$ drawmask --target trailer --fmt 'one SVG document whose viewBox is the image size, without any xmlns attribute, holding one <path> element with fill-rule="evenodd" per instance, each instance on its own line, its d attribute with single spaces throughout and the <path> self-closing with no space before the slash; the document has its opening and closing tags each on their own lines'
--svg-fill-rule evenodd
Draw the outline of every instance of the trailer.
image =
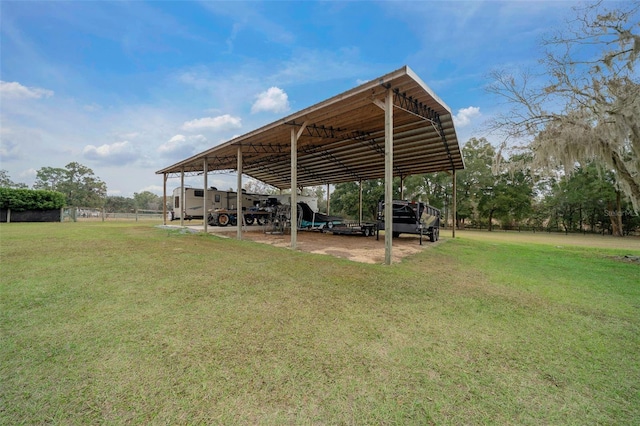
<svg viewBox="0 0 640 426">
<path fill-rule="evenodd" d="M 297 229 L 316 230 L 332 229 L 335 226 L 343 224 L 344 220 L 343 218 L 336 216 L 332 216 L 320 213 L 315 209 L 313 209 L 306 201 L 301 201 L 297 203 L 298 207 L 297 214 Z"/>
<path fill-rule="evenodd" d="M 226 226 L 230 225 L 233 226 L 237 225 L 238 217 L 238 212 L 234 209 L 216 209 L 209 212 L 207 216 L 207 223 L 211 226 Z M 268 211 L 251 208 L 249 209 L 243 209 L 244 225 L 252 225 L 255 223 L 262 225 L 268 221 L 271 213 Z"/>
<path fill-rule="evenodd" d="M 203 219 L 206 211 L 207 223 L 212 226 L 235 226 L 238 220 L 237 195 L 236 191 L 220 191 L 214 187 L 207 189 L 207 205 L 205 210 L 204 201 L 205 190 L 201 188 L 178 187 L 173 190 L 173 209 L 171 220 L 178 220 L 182 218 L 186 220 Z M 246 225 L 254 225 L 252 224 L 264 225 L 276 215 L 277 206 L 290 204 L 290 194 L 275 195 L 257 194 L 248 193 L 242 189 L 242 216 Z M 312 211 L 317 212 L 317 197 L 299 195 L 297 198 L 302 202 Z"/>
<path fill-rule="evenodd" d="M 440 219 L 441 215 L 440 210 L 425 203 L 421 202 L 402 200 L 393 200 L 393 217 L 392 236 L 397 237 L 401 234 L 416 234 L 420 235 L 420 244 L 422 244 L 422 236 L 428 236 L 430 241 L 435 243 L 439 238 Z M 385 219 L 384 221 L 385 207 L 384 202 L 378 203 L 377 226 L 377 238 L 379 238 L 379 230 L 385 230 Z"/>
<path fill-rule="evenodd" d="M 184 187 L 184 192 L 182 187 L 178 187 L 173 190 L 173 211 L 172 220 L 178 220 L 182 218 L 186 220 L 199 219 L 203 219 L 205 215 L 204 196 L 205 190 L 201 188 Z M 225 210 L 236 210 L 237 197 L 237 193 L 233 191 L 219 191 L 216 187 L 207 188 L 207 201 L 206 212 Z M 246 193 L 243 189 L 242 194 L 242 210 L 247 211 L 260 204 L 267 197 L 266 195 Z"/>
<path fill-rule="evenodd" d="M 243 207 L 244 224 L 249 225 L 256 223 L 259 225 L 265 225 L 270 222 L 273 222 L 276 216 L 281 217 L 282 215 L 277 213 L 281 210 L 277 207 L 282 205 L 275 197 L 267 196 L 263 196 L 265 197 L 251 207 L 247 208 Z M 210 210 L 207 217 L 207 223 L 212 226 L 225 226 L 229 225 L 233 226 L 237 225 L 238 216 L 237 209 L 218 208 L 218 209 Z"/>
<path fill-rule="evenodd" d="M 375 235 L 377 230 L 377 223 L 343 223 L 338 225 L 332 226 L 323 232 L 329 232 L 335 235 L 361 235 L 367 237 Z"/>
</svg>

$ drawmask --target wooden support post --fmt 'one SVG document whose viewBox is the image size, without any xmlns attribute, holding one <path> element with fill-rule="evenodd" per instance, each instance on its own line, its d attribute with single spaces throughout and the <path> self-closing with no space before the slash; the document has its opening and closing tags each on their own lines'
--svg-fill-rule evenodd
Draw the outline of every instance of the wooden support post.
<svg viewBox="0 0 640 426">
<path fill-rule="evenodd" d="M 455 234 L 457 223 L 457 184 L 456 171 L 454 167 L 452 174 L 452 200 L 453 206 L 452 217 L 453 221 L 452 226 L 452 238 L 455 238 Z"/>
<path fill-rule="evenodd" d="M 305 120 L 296 134 L 295 129 L 292 126 L 291 137 L 291 249 L 297 249 L 297 224 L 298 220 L 297 209 L 297 142 L 308 124 Z"/>
<path fill-rule="evenodd" d="M 390 265 L 392 261 L 393 216 L 393 124 L 393 94 L 391 90 L 387 89 L 385 104 L 385 197 L 384 195 L 385 203 L 384 219 L 385 223 L 385 264 Z"/>
<path fill-rule="evenodd" d="M 203 179 L 204 183 L 203 204 L 203 229 L 205 233 L 208 233 L 208 213 L 207 209 L 209 204 L 208 199 L 208 160 L 205 156 L 203 164 Z"/>
<path fill-rule="evenodd" d="M 238 145 L 237 154 L 237 192 L 236 203 L 237 239 L 242 239 L 243 212 L 242 209 L 243 200 L 242 193 L 242 176 L 243 168 L 242 147 Z"/>
<path fill-rule="evenodd" d="M 290 200 L 291 206 L 291 248 L 296 250 L 297 246 L 297 137 L 294 126 L 291 129 L 291 196 Z"/>
<path fill-rule="evenodd" d="M 330 184 L 327 184 L 327 193 L 326 210 L 326 214 L 329 215 L 330 215 Z"/>
<path fill-rule="evenodd" d="M 362 225 L 363 219 L 363 182 L 361 179 L 359 182 L 359 225 Z"/>
<path fill-rule="evenodd" d="M 184 167 L 182 167 L 181 170 L 181 183 L 180 198 L 179 202 L 180 216 L 180 226 L 184 226 L 184 216 L 186 211 L 184 207 L 185 207 L 185 191 L 186 193 L 184 186 Z M 175 205 L 174 208 L 175 210 Z"/>
<path fill-rule="evenodd" d="M 163 225 L 167 225 L 167 173 L 163 173 Z"/>
</svg>

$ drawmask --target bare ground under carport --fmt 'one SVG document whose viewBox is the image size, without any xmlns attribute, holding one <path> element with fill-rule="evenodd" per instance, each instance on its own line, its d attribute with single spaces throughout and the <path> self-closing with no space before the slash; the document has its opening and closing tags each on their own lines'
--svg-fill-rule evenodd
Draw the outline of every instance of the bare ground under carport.
<svg viewBox="0 0 640 426">
<path fill-rule="evenodd" d="M 329 233 L 322 233 L 318 231 L 297 231 L 297 250 L 312 253 L 329 255 L 358 262 L 374 264 L 383 264 L 385 259 L 384 233 L 377 241 L 376 236 L 365 237 L 361 235 L 336 235 Z M 392 259 L 393 264 L 399 262 L 404 258 L 419 252 L 435 244 L 428 241 L 428 237 L 423 237 L 423 242 L 421 246 L 419 236 L 402 234 L 399 238 L 393 238 Z M 291 236 L 287 234 L 281 234 L 265 233 L 263 227 L 244 227 L 242 239 L 289 249 L 291 245 Z M 208 233 L 232 238 L 236 238 L 236 227 L 208 227 Z"/>
</svg>

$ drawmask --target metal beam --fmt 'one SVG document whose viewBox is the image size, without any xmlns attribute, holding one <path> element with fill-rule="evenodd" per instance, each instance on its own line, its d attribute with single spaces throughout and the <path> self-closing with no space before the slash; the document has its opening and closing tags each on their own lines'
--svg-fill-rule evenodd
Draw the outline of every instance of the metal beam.
<svg viewBox="0 0 640 426">
<path fill-rule="evenodd" d="M 318 147 L 310 146 L 302 148 L 302 151 L 306 154 L 314 155 L 318 154 L 322 159 L 339 166 L 343 170 L 351 174 L 355 180 L 359 180 L 361 177 L 345 164 L 334 155 L 332 153 Z"/>
<path fill-rule="evenodd" d="M 451 154 L 450 150 L 444 131 L 439 115 L 438 114 L 436 121 L 437 129 L 440 135 L 446 152 L 449 159 L 451 168 L 455 171 L 455 167 Z"/>
<path fill-rule="evenodd" d="M 340 137 L 338 135 L 344 132 L 344 129 L 336 128 L 332 126 L 319 125 L 315 124 L 310 124 L 306 121 L 301 125 L 295 122 L 287 123 L 286 124 L 294 126 L 301 126 L 301 127 L 298 133 L 298 139 L 304 133 L 310 137 L 326 138 L 335 139 Z"/>
<path fill-rule="evenodd" d="M 253 152 L 258 154 L 271 153 L 286 153 L 289 147 L 288 145 L 280 144 L 275 144 L 267 143 L 269 144 L 255 143 L 247 143 L 249 144 L 238 145 L 241 146 L 246 146 L 249 152 L 253 151 Z"/>
<path fill-rule="evenodd" d="M 400 93 L 399 88 L 393 89 L 394 97 L 394 105 L 403 110 L 411 113 L 427 121 L 434 123 L 440 118 L 437 112 L 410 96 L 407 96 L 406 93 Z"/>
</svg>

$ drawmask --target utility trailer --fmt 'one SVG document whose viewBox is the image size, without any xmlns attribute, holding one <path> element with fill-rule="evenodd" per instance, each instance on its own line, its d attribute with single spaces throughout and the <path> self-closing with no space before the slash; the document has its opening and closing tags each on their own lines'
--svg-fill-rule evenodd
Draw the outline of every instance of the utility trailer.
<svg viewBox="0 0 640 426">
<path fill-rule="evenodd" d="M 344 223 L 332 226 L 322 232 L 329 232 L 335 235 L 362 235 L 366 237 L 372 236 L 376 234 L 377 226 L 375 223 Z"/>
<path fill-rule="evenodd" d="M 401 234 L 416 234 L 420 235 L 420 244 L 422 244 L 422 236 L 428 236 L 430 241 L 435 243 L 439 238 L 440 219 L 441 215 L 440 210 L 425 203 L 405 200 L 393 200 L 393 222 L 392 233 L 393 237 L 397 237 Z M 385 230 L 385 219 L 384 221 L 385 207 L 384 202 L 378 203 L 377 226 L 377 238 L 379 238 L 379 230 Z"/>
</svg>

